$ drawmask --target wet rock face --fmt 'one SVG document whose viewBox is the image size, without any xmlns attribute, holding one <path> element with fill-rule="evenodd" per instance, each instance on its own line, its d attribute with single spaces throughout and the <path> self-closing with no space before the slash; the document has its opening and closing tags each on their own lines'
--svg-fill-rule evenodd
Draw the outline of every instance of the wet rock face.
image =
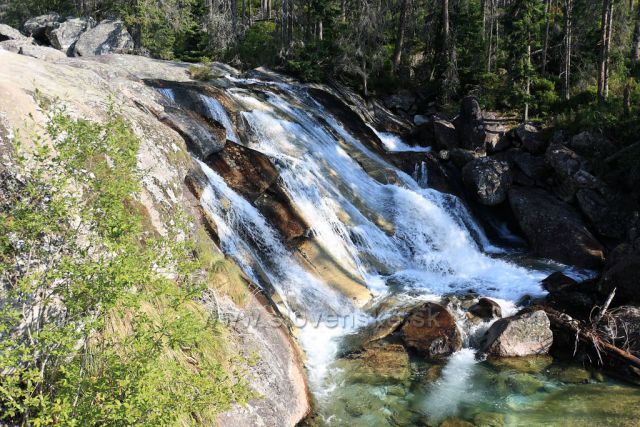
<svg viewBox="0 0 640 427">
<path fill-rule="evenodd" d="M 502 317 L 502 311 L 500 305 L 494 301 L 488 298 L 480 298 L 477 303 L 476 303 L 469 308 L 469 312 L 474 315 L 484 320 L 489 320 L 494 318 L 498 318 Z"/>
<path fill-rule="evenodd" d="M 132 38 L 124 26 L 124 22 L 117 20 L 104 20 L 94 27 L 83 33 L 76 42 L 74 49 L 74 56 L 91 56 L 117 52 L 134 48 L 134 43 Z"/>
<path fill-rule="evenodd" d="M 482 157 L 474 160 L 466 164 L 462 170 L 462 175 L 463 181 L 468 192 L 472 194 L 480 203 L 490 206 L 494 206 L 501 203 L 506 200 L 508 190 L 512 182 L 512 177 L 509 166 L 506 162 L 501 161 L 486 157 Z"/>
<path fill-rule="evenodd" d="M 485 340 L 482 351 L 492 356 L 501 357 L 506 357 L 523 356 L 548 353 L 553 341 L 553 336 L 550 326 L 550 322 L 545 312 L 541 310 L 497 320 L 486 333 Z"/>
<path fill-rule="evenodd" d="M 530 188 L 514 187 L 509 192 L 509 202 L 513 212 L 521 228 L 534 251 L 540 256 L 556 260 L 568 264 L 586 268 L 597 268 L 602 265 L 604 257 L 602 246 L 586 227 L 580 216 L 569 205 L 558 200 L 543 190 Z"/>
<path fill-rule="evenodd" d="M 444 306 L 429 301 L 412 312 L 400 329 L 400 334 L 405 344 L 422 356 L 432 361 L 441 361 L 462 348 L 462 339 L 461 334 L 456 324 L 455 319 Z"/>
<path fill-rule="evenodd" d="M 250 201 L 253 202 L 261 195 L 275 182 L 279 175 L 278 171 L 267 156 L 261 153 L 238 144 L 228 142 L 222 150 L 206 159 L 206 163 L 214 170 L 223 177 L 224 181 L 232 188 Z"/>
<path fill-rule="evenodd" d="M 207 122 L 198 115 L 192 112 L 172 107 L 165 107 L 164 113 L 158 118 L 179 133 L 185 140 L 189 148 L 195 155 L 201 159 L 205 159 L 221 150 L 225 147 L 226 139 L 226 130 L 222 126 Z"/>
</svg>

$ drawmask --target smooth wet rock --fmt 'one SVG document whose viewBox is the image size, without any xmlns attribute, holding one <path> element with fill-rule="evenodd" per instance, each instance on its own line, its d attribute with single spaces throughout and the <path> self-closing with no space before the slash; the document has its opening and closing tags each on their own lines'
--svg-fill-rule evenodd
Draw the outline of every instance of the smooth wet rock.
<svg viewBox="0 0 640 427">
<path fill-rule="evenodd" d="M 469 312 L 478 317 L 484 320 L 489 320 L 494 318 L 498 318 L 502 317 L 502 311 L 500 305 L 496 302 L 488 298 L 483 298 L 478 299 L 478 302 L 473 305 L 469 308 Z"/>
<path fill-rule="evenodd" d="M 495 322 L 486 333 L 485 340 L 482 351 L 492 356 L 501 357 L 508 357 L 525 356 L 539 354 L 547 354 L 553 341 L 553 336 L 550 326 L 550 322 L 545 312 L 540 310 L 529 313 L 526 313 L 501 319 Z"/>
<path fill-rule="evenodd" d="M 472 423 L 464 420 L 464 419 L 457 417 L 448 417 L 439 424 L 439 427 L 473 427 L 476 426 Z"/>
<path fill-rule="evenodd" d="M 563 290 L 563 289 L 577 285 L 578 283 L 577 281 L 567 276 L 561 272 L 554 272 L 544 279 L 543 279 L 541 283 L 544 289 L 550 293 L 555 293 Z"/>
<path fill-rule="evenodd" d="M 209 122 L 204 120 L 198 115 L 190 111 L 185 111 L 181 109 L 172 107 L 165 107 L 164 112 L 158 119 L 179 133 L 186 141 L 190 151 L 194 153 L 197 157 L 203 160 L 220 151 L 225 147 L 226 139 L 226 130 L 221 126 L 217 126 Z"/>
<path fill-rule="evenodd" d="M 529 355 L 531 356 L 511 357 L 504 357 L 496 358 L 492 357 L 486 360 L 489 364 L 501 370 L 515 371 L 517 372 L 533 374 L 538 374 L 544 372 L 546 368 L 550 366 L 553 362 L 553 357 L 546 355 Z"/>
<path fill-rule="evenodd" d="M 560 381 L 565 383 L 576 384 L 581 384 L 589 382 L 591 378 L 591 373 L 587 370 L 581 367 L 577 366 L 554 366 L 549 369 L 549 375 L 554 378 Z"/>
<path fill-rule="evenodd" d="M 23 33 L 30 37 L 32 37 L 41 43 L 49 44 L 48 33 L 59 26 L 62 17 L 56 13 L 50 13 L 31 18 L 26 21 L 23 26 Z"/>
<path fill-rule="evenodd" d="M 544 382 L 538 378 L 528 373 L 513 373 L 508 376 L 507 382 L 512 391 L 515 393 L 527 396 L 534 394 L 540 391 L 544 386 Z"/>
<path fill-rule="evenodd" d="M 367 346 L 362 353 L 358 354 L 355 359 L 363 363 L 361 368 L 373 375 L 381 377 L 386 380 L 392 380 L 402 382 L 407 380 L 410 375 L 409 355 L 403 346 L 399 344 L 379 344 Z"/>
<path fill-rule="evenodd" d="M 482 157 L 474 160 L 465 165 L 462 171 L 462 175 L 463 181 L 468 192 L 481 203 L 488 206 L 494 206 L 505 201 L 508 192 L 512 182 L 512 177 L 509 166 L 506 162 L 500 161 L 487 157 Z"/>
<path fill-rule="evenodd" d="M 0 23 L 0 42 L 8 40 L 20 40 L 28 38 L 17 30 L 13 28 L 8 25 Z"/>
<path fill-rule="evenodd" d="M 514 187 L 509 192 L 509 203 L 521 229 L 524 233 L 534 252 L 538 255 L 571 265 L 587 268 L 597 268 L 602 265 L 604 258 L 603 247 L 587 228 L 579 214 L 569 205 L 555 198 L 541 189 Z"/>
<path fill-rule="evenodd" d="M 278 187 L 262 194 L 255 200 L 254 204 L 267 219 L 279 230 L 285 241 L 289 242 L 303 237 L 309 229 L 309 227 L 304 220 L 293 207 L 294 205 L 286 195 L 284 191 Z"/>
<path fill-rule="evenodd" d="M 126 29 L 123 22 L 119 20 L 103 20 L 93 28 L 89 29 L 80 36 L 74 46 L 74 56 L 91 56 L 100 55 L 133 49 L 134 45 L 133 39 Z"/>
<path fill-rule="evenodd" d="M 400 330 L 401 337 L 406 345 L 428 360 L 439 361 L 446 359 L 448 356 L 462 348 L 462 337 L 457 325 L 454 317 L 448 312 L 446 308 L 439 304 L 431 302 L 427 302 L 412 312 L 403 325 Z"/>
<path fill-rule="evenodd" d="M 70 56 L 73 54 L 73 48 L 78 39 L 80 38 L 81 34 L 94 24 L 92 20 L 88 18 L 73 18 L 67 20 L 54 29 L 49 32 L 48 37 L 52 46 Z"/>
<path fill-rule="evenodd" d="M 505 425 L 504 415 L 499 413 L 491 412 L 480 412 L 474 416 L 473 421 L 475 426 L 480 427 L 504 427 Z"/>
</svg>

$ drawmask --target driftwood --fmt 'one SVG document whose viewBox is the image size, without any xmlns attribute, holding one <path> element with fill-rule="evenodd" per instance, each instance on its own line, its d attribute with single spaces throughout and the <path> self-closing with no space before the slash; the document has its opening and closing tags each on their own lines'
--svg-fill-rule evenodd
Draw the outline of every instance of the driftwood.
<svg viewBox="0 0 640 427">
<path fill-rule="evenodd" d="M 546 306 L 534 306 L 527 310 L 544 310 L 551 323 L 551 328 L 554 333 L 554 342 L 559 334 L 566 338 L 575 337 L 573 356 L 579 351 L 584 352 L 591 364 L 602 367 L 613 376 L 640 386 L 640 359 L 629 352 L 613 345 L 601 334 L 593 324 L 589 325 L 575 319 L 566 314 Z"/>
</svg>

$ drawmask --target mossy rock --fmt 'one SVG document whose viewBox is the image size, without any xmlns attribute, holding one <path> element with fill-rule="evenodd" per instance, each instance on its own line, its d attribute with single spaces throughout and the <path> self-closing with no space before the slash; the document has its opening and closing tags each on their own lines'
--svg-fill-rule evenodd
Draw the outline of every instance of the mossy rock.
<svg viewBox="0 0 640 427">
<path fill-rule="evenodd" d="M 505 423 L 503 414 L 492 412 L 480 412 L 474 416 L 474 424 L 478 427 L 504 427 Z"/>
<path fill-rule="evenodd" d="M 490 358 L 486 361 L 493 366 L 501 370 L 506 369 L 512 370 L 523 373 L 537 374 L 545 371 L 553 362 L 553 357 L 546 355 L 530 355 L 532 356 L 518 357 Z"/>
<path fill-rule="evenodd" d="M 440 423 L 439 427 L 474 427 L 474 424 L 463 419 L 458 417 L 448 417 Z"/>
<path fill-rule="evenodd" d="M 518 373 L 509 376 L 507 380 L 511 390 L 516 393 L 523 395 L 530 395 L 534 394 L 544 387 L 544 382 L 541 380 L 530 374 L 524 373 Z"/>
<path fill-rule="evenodd" d="M 550 370 L 550 376 L 556 378 L 560 381 L 566 383 L 576 384 L 587 383 L 591 378 L 591 373 L 587 370 L 581 367 L 577 366 L 553 366 Z"/>
</svg>

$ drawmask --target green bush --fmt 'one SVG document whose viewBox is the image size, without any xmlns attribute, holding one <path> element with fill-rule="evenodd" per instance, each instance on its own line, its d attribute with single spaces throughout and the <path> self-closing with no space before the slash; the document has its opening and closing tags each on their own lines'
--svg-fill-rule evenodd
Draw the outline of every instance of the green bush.
<svg viewBox="0 0 640 427">
<path fill-rule="evenodd" d="M 195 256 L 195 241 L 178 237 L 187 230 L 179 225 L 164 239 L 145 228 L 145 218 L 137 198 L 140 178 L 136 163 L 139 141 L 123 117 L 112 110 L 104 124 L 73 118 L 54 103 L 44 135 L 34 137 L 30 154 L 19 158 L 25 183 L 7 187 L 6 202 L 0 206 L 0 278 L 4 288 L 0 310 L 0 422 L 19 425 L 119 426 L 215 423 L 216 413 L 253 396 L 240 370 L 242 365 L 226 350 L 225 330 L 196 301 L 208 284 L 198 278 L 203 263 Z"/>
<path fill-rule="evenodd" d="M 195 80 L 206 81 L 211 80 L 213 76 L 210 65 L 205 63 L 206 64 L 193 65 L 189 66 L 188 71 L 191 78 Z"/>
</svg>

